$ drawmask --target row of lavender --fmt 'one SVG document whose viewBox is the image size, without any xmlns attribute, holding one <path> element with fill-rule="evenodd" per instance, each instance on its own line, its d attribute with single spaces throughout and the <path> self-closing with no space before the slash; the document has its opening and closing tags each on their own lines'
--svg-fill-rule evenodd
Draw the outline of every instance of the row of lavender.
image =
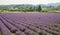
<svg viewBox="0 0 60 35">
<path fill-rule="evenodd" d="M 60 19 L 59 21 L 60 18 L 60 14 L 0 14 L 0 26 L 1 34 L 4 35 L 12 35 L 12 33 L 15 35 L 60 35 L 60 25 L 59 27 L 60 23 Z"/>
</svg>

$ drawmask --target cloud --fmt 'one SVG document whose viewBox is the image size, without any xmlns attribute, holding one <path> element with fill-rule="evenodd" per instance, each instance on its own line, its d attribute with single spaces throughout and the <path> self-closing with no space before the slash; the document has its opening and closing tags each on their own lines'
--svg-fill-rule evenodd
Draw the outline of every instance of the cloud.
<svg viewBox="0 0 60 35">
<path fill-rule="evenodd" d="M 60 2 L 60 0 L 0 0 L 0 5 L 11 4 L 44 4 L 51 3 Z"/>
</svg>

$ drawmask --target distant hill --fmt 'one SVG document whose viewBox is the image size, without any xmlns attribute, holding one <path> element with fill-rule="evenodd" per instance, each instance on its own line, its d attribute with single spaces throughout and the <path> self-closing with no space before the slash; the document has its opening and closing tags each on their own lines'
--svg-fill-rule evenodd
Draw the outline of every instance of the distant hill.
<svg viewBox="0 0 60 35">
<path fill-rule="evenodd" d="M 0 9 L 7 8 L 23 8 L 32 7 L 35 8 L 33 7 L 38 7 L 38 5 L 34 5 L 26 4 L 14 4 L 10 5 L 0 5 Z M 45 7 L 51 7 L 49 6 L 53 7 L 51 6 L 58 7 L 59 6 L 60 8 L 60 3 L 50 3 L 46 4 L 40 4 L 42 8 Z"/>
<path fill-rule="evenodd" d="M 51 6 L 49 5 L 53 6 L 59 6 L 60 4 L 60 3 L 50 3 L 46 5 Z"/>
<path fill-rule="evenodd" d="M 50 3 L 46 4 L 41 4 L 42 7 L 51 7 L 49 6 L 54 7 L 60 7 L 60 3 Z"/>
<path fill-rule="evenodd" d="M 13 5 L 0 5 L 0 9 L 4 9 L 11 8 L 9 9 L 14 8 L 24 8 L 33 7 L 34 8 L 36 6 L 32 5 L 27 5 L 21 4 L 23 5 L 18 4 L 20 5 L 15 4 Z"/>
</svg>

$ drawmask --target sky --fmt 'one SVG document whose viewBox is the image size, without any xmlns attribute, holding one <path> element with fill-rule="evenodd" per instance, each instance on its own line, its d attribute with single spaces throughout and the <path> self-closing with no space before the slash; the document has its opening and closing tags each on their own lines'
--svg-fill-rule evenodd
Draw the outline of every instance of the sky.
<svg viewBox="0 0 60 35">
<path fill-rule="evenodd" d="M 43 4 L 54 3 L 60 2 L 60 0 L 0 0 L 0 5 L 4 5 L 15 4 L 35 4 L 33 5 L 39 4 Z"/>
</svg>

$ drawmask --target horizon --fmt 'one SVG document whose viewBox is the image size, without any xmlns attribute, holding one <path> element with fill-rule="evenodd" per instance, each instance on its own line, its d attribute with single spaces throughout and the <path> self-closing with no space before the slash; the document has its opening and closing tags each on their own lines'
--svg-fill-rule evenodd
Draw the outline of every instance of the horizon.
<svg viewBox="0 0 60 35">
<path fill-rule="evenodd" d="M 5 0 L 0 0 L 0 5 L 6 5 L 17 4 L 33 4 L 31 5 L 43 4 L 53 3 L 57 3 L 60 2 L 60 0 L 26 0 L 28 1 L 24 0 L 7 0 L 3 1 Z"/>
</svg>

